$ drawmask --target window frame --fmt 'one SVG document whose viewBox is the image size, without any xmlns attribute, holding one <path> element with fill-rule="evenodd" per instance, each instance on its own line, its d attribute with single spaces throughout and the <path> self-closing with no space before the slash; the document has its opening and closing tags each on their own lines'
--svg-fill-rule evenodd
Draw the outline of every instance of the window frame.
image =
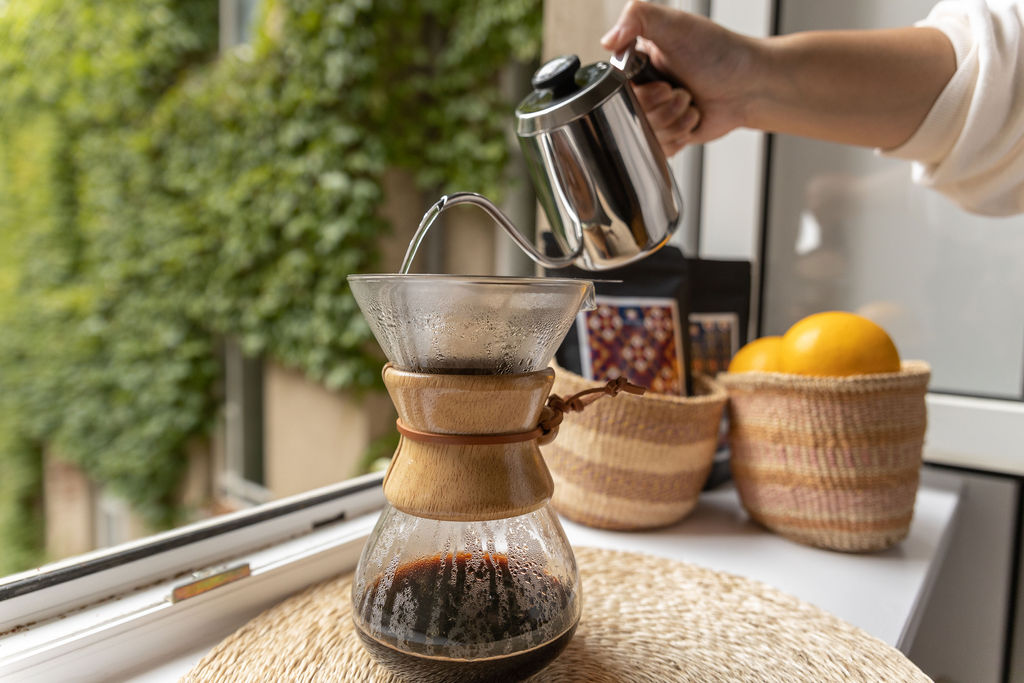
<svg viewBox="0 0 1024 683">
<path fill-rule="evenodd" d="M 704 146 L 701 189 L 699 252 L 700 257 L 749 260 L 752 265 L 751 336 L 759 334 L 759 314 L 764 290 L 763 263 L 771 179 L 769 173 L 772 135 L 743 128 Z M 1024 400 L 978 397 L 933 391 L 926 394 L 929 421 L 924 458 L 926 462 L 1014 475 L 1024 475 L 1024 463 L 1019 444 L 1024 443 Z M 767 36 L 774 34 L 778 2 L 774 0 L 758 0 L 750 3 L 712 3 L 709 17 L 726 27 L 748 35 Z"/>
<path fill-rule="evenodd" d="M 328 526 L 343 526 L 348 520 L 381 510 L 385 501 L 382 489 L 383 473 L 373 473 L 253 508 L 204 520 L 140 540 L 70 558 L 0 579 L 0 637 L 23 629 L 26 625 L 60 617 L 82 607 L 129 594 L 143 587 L 175 580 L 222 565 L 246 554 L 292 539 L 300 539 Z M 0 655 L 5 653 L 0 639 Z"/>
<path fill-rule="evenodd" d="M 251 357 L 245 355 L 236 339 L 226 338 L 223 343 L 224 393 L 222 427 L 223 433 L 223 459 L 214 476 L 218 493 L 234 504 L 244 507 L 249 507 L 269 502 L 274 497 L 266 485 L 266 455 L 264 439 L 265 419 L 264 374 L 264 360 L 261 356 Z"/>
</svg>

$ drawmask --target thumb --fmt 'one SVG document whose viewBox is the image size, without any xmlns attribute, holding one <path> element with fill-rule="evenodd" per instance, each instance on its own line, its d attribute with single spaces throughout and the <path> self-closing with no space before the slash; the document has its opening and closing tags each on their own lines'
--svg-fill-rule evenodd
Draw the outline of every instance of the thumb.
<svg viewBox="0 0 1024 683">
<path fill-rule="evenodd" d="M 671 26 L 670 17 L 672 10 L 662 6 L 640 0 L 631 0 L 624 8 L 617 22 L 601 39 L 601 44 L 603 48 L 613 53 L 622 51 L 630 45 L 638 36 L 642 36 L 657 44 L 663 36 L 661 34 Z"/>
</svg>

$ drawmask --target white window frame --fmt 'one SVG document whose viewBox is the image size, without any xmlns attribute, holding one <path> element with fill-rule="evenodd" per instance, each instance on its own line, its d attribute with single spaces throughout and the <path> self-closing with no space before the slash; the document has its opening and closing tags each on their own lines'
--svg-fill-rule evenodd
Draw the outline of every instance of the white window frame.
<svg viewBox="0 0 1024 683">
<path fill-rule="evenodd" d="M 375 473 L 243 511 L 203 521 L 138 541 L 80 556 L 0 579 L 0 681 L 115 680 L 152 668 L 158 663 L 205 649 L 266 607 L 309 585 L 354 568 L 365 541 L 383 505 L 382 473 Z M 174 589 L 233 570 L 238 579 L 184 599 L 173 600 Z"/>
</svg>

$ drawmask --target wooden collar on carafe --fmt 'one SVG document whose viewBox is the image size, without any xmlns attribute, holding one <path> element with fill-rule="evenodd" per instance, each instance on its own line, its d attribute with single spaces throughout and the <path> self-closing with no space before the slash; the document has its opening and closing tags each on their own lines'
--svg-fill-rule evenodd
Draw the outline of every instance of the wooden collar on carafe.
<svg viewBox="0 0 1024 683">
<path fill-rule="evenodd" d="M 400 418 L 396 420 L 396 427 L 401 435 L 419 443 L 446 445 L 495 445 L 515 443 L 539 439 L 539 444 L 544 445 L 553 440 L 566 412 L 580 412 L 588 405 L 601 398 L 608 396 L 614 397 L 623 391 L 636 395 L 644 395 L 646 388 L 631 383 L 624 377 L 620 376 L 602 386 L 581 391 L 565 399 L 553 394 L 548 397 L 537 427 L 531 430 L 517 433 L 491 434 L 441 434 L 422 431 L 411 428 L 404 424 Z"/>
<path fill-rule="evenodd" d="M 383 481 L 385 497 L 398 510 L 417 517 L 453 521 L 479 521 L 508 518 L 535 511 L 547 503 L 554 491 L 554 483 L 538 447 L 553 439 L 565 410 L 579 410 L 597 397 L 627 391 L 641 391 L 622 381 L 565 399 L 549 394 L 555 377 L 552 368 L 516 375 L 446 375 L 408 372 L 387 365 L 383 378 L 401 418 L 398 424 L 403 435 Z"/>
</svg>

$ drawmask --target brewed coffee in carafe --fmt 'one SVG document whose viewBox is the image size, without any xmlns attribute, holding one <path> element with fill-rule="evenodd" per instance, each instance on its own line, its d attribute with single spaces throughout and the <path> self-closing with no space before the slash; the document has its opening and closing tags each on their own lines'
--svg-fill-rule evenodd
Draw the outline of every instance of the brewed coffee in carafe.
<svg viewBox="0 0 1024 683">
<path fill-rule="evenodd" d="M 525 679 L 553 660 L 571 639 L 582 612 L 579 579 L 574 555 L 549 501 L 554 485 L 537 447 L 537 427 L 554 378 L 548 363 L 581 308 L 592 307 L 593 284 L 580 280 L 408 275 L 350 276 L 352 292 L 390 362 L 384 369 L 384 380 L 398 413 L 402 439 L 383 482 L 387 504 L 363 551 L 353 584 L 353 617 L 358 634 L 374 658 L 391 671 L 414 681 L 512 681 Z"/>
<path fill-rule="evenodd" d="M 366 568 L 353 592 L 355 618 L 358 634 L 375 658 L 391 670 L 414 680 L 447 681 L 511 681 L 528 677 L 553 660 L 570 641 L 580 617 L 580 605 L 576 565 L 560 527 L 548 505 L 538 511 L 515 518 L 473 523 L 457 523 L 415 518 L 389 506 L 379 524 L 387 529 L 363 558 Z"/>
</svg>

